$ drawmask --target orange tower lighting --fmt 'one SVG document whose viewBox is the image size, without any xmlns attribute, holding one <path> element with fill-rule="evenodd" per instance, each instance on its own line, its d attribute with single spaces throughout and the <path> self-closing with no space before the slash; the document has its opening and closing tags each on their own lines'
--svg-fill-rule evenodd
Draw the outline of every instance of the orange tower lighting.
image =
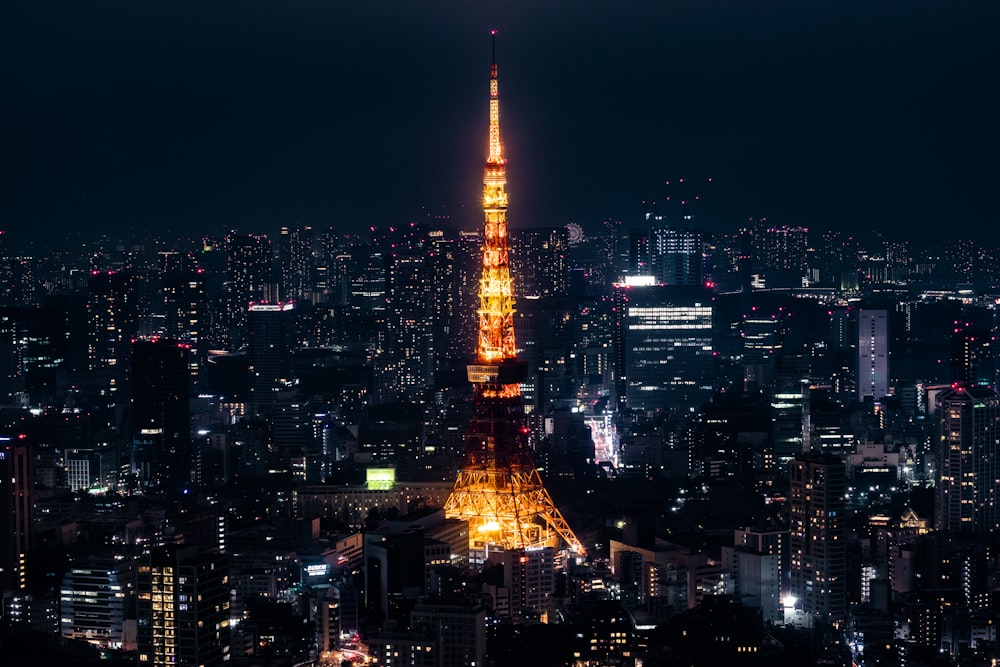
<svg viewBox="0 0 1000 667">
<path fill-rule="evenodd" d="M 474 388 L 474 406 L 467 435 L 464 460 L 452 492 L 445 506 L 446 516 L 469 521 L 470 548 L 473 553 L 485 551 L 490 544 L 512 549 L 546 546 L 558 547 L 560 540 L 574 553 L 583 554 L 583 548 L 545 489 L 528 446 L 528 428 L 519 384 L 526 375 L 524 365 L 517 361 L 513 320 L 514 302 L 507 239 L 507 219 L 506 164 L 500 132 L 497 66 L 494 57 L 490 79 L 488 156 L 484 168 L 483 191 L 484 229 L 482 273 L 479 286 L 478 339 L 475 363 L 468 366 L 468 377 Z"/>
</svg>

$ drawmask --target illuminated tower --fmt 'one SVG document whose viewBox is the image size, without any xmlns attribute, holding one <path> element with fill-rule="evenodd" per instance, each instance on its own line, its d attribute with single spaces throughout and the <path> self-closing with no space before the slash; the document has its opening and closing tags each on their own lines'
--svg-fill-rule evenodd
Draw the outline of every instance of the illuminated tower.
<svg viewBox="0 0 1000 667">
<path fill-rule="evenodd" d="M 465 458 L 451 495 L 445 505 L 446 516 L 469 521 L 470 547 L 473 554 L 482 554 L 488 545 L 497 545 L 507 550 L 556 545 L 561 538 L 574 552 L 582 552 L 582 546 L 544 488 L 528 446 L 528 428 L 519 384 L 526 374 L 524 365 L 517 362 L 513 319 L 514 307 L 508 252 L 507 225 L 506 161 L 500 136 L 497 67 L 494 61 L 491 67 L 490 94 L 489 154 L 484 169 L 484 210 L 485 226 L 482 247 L 482 272 L 479 286 L 478 341 L 475 363 L 468 367 L 468 376 L 474 387 L 474 405 L 466 440 Z"/>
</svg>

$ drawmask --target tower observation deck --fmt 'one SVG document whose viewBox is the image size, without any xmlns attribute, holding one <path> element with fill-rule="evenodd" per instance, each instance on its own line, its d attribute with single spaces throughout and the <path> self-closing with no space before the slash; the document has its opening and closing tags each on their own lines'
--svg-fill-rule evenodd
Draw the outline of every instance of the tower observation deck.
<svg viewBox="0 0 1000 667">
<path fill-rule="evenodd" d="M 517 361 L 513 321 L 514 303 L 507 239 L 507 219 L 506 164 L 500 132 L 497 66 L 494 57 L 490 77 L 488 157 L 484 169 L 483 190 L 484 230 L 482 272 L 479 286 L 478 339 L 475 362 L 468 366 L 468 377 L 474 388 L 474 404 L 466 438 L 464 460 L 451 494 L 445 506 L 446 516 L 469 521 L 470 549 L 474 554 L 485 551 L 491 544 L 509 550 L 544 546 L 565 547 L 578 554 L 583 554 L 583 547 L 555 505 L 543 484 L 528 445 L 529 430 L 519 383 L 526 377 L 525 366 Z"/>
</svg>

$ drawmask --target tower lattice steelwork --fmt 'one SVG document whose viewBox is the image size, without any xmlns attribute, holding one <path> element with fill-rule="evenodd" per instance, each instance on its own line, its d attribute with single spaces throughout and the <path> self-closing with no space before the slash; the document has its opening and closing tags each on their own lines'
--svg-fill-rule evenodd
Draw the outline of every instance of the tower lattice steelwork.
<svg viewBox="0 0 1000 667">
<path fill-rule="evenodd" d="M 514 302 L 508 254 L 507 225 L 506 161 L 500 135 L 497 67 L 494 59 L 491 69 L 489 115 L 489 154 L 485 164 L 483 197 L 485 225 L 482 274 L 479 290 L 479 329 L 476 362 L 468 366 L 468 376 L 474 387 L 474 405 L 466 440 L 465 457 L 453 490 L 445 506 L 447 517 L 468 520 L 470 528 L 470 546 L 475 553 L 492 544 L 508 549 L 559 545 L 560 539 L 574 552 L 583 553 L 583 547 L 553 502 L 542 482 L 528 446 L 528 429 L 520 387 L 525 375 L 525 366 L 517 361 L 513 320 Z"/>
</svg>

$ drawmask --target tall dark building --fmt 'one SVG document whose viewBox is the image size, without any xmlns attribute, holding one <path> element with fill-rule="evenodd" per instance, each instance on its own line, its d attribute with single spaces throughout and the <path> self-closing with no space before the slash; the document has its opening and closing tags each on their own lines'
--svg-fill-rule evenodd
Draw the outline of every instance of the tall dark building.
<svg viewBox="0 0 1000 667">
<path fill-rule="evenodd" d="M 228 342 L 231 348 L 236 349 L 246 344 L 246 327 L 248 307 L 252 302 L 264 302 L 277 300 L 270 241 L 266 235 L 237 236 L 230 234 L 226 239 L 227 262 L 225 291 L 226 295 L 226 316 L 229 335 Z"/>
<path fill-rule="evenodd" d="M 790 527 L 791 593 L 803 611 L 828 622 L 844 621 L 847 613 L 846 587 L 847 561 L 845 515 L 846 467 L 839 457 L 813 452 L 796 456 L 790 463 Z"/>
<path fill-rule="evenodd" d="M 291 365 L 292 353 L 295 346 L 295 312 L 293 303 L 257 303 L 249 305 L 248 316 L 249 364 L 251 399 L 256 408 L 274 403 L 277 397 L 276 392 L 290 383 L 292 370 Z"/>
<path fill-rule="evenodd" d="M 164 323 L 162 334 L 166 337 L 174 339 L 192 346 L 189 360 L 192 383 L 199 386 L 207 357 L 207 347 L 209 332 L 209 318 L 206 277 L 203 270 L 167 271 L 163 277 Z"/>
<path fill-rule="evenodd" d="M 137 334 L 139 315 L 139 278 L 133 271 L 93 271 L 88 280 L 87 314 L 88 330 L 88 370 L 111 368 L 117 380 L 125 380 L 131 341 Z"/>
<path fill-rule="evenodd" d="M 0 438 L 0 535 L 4 536 L 3 545 L 0 549 L 0 591 L 23 590 L 27 584 L 28 556 L 33 544 L 34 502 L 33 460 L 29 447 L 9 438 Z"/>
<path fill-rule="evenodd" d="M 568 269 L 569 231 L 563 227 L 541 227 L 512 230 L 510 238 L 511 253 L 510 258 L 512 271 L 520 281 L 515 289 L 526 298 L 552 297 L 565 295 L 568 291 Z"/>
<path fill-rule="evenodd" d="M 433 288 L 434 276 L 431 271 L 430 257 L 422 247 L 395 247 L 386 253 L 387 308 L 385 313 L 386 331 L 385 353 L 377 361 L 376 400 L 383 402 L 402 400 L 414 400 L 433 383 L 434 360 L 432 356 L 433 346 Z"/>
<path fill-rule="evenodd" d="M 959 384 L 942 391 L 937 398 L 937 412 L 939 416 L 939 437 L 937 445 L 937 475 L 935 511 L 935 531 L 974 532 L 996 534 L 1000 529 L 1000 441 L 1000 398 L 994 388 L 982 386 L 964 386 Z"/>
<path fill-rule="evenodd" d="M 139 664 L 160 667 L 184 666 L 219 667 L 228 663 L 230 657 L 229 580 L 228 559 L 224 556 L 201 552 L 195 547 L 182 548 L 174 545 L 155 548 L 146 561 L 139 564 L 137 580 L 138 646 Z"/>
<path fill-rule="evenodd" d="M 298 226 L 292 228 L 282 227 L 280 231 L 280 238 L 279 242 L 281 274 L 281 300 L 286 301 L 305 299 L 313 290 L 312 279 L 314 269 L 313 248 L 313 229 L 309 226 Z"/>
<path fill-rule="evenodd" d="M 996 338 L 990 331 L 959 321 L 955 326 L 951 340 L 951 380 L 967 386 L 996 386 L 997 371 Z"/>
<path fill-rule="evenodd" d="M 192 449 L 190 433 L 189 378 L 188 370 L 190 346 L 171 339 L 136 340 L 132 344 L 132 364 L 133 468 L 142 487 L 159 487 L 165 485 L 182 485 L 190 483 L 192 467 Z"/>
</svg>

